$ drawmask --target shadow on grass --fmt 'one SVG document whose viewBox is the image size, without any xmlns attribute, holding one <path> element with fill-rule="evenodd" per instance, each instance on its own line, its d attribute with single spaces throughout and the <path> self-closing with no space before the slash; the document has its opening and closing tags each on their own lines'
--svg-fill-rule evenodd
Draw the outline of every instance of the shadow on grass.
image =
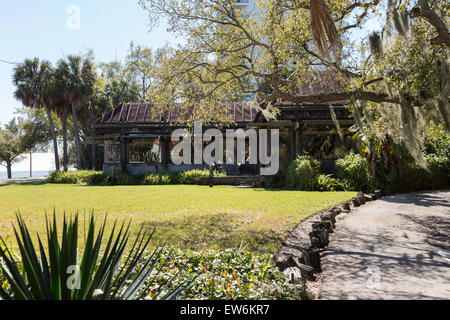
<svg viewBox="0 0 450 320">
<path fill-rule="evenodd" d="M 239 219 L 239 216 L 235 214 L 225 214 L 219 213 L 197 216 L 189 216 L 162 221 L 151 221 L 143 223 L 144 229 L 149 232 L 156 228 L 156 231 L 154 236 L 155 244 L 161 245 L 165 243 L 180 248 L 197 250 L 208 249 L 222 249 L 238 247 L 242 244 L 248 250 L 253 252 L 262 254 L 273 253 L 282 237 L 269 230 L 257 230 L 252 227 L 252 223 L 246 223 Z M 239 227 L 246 225 L 244 229 Z"/>
</svg>

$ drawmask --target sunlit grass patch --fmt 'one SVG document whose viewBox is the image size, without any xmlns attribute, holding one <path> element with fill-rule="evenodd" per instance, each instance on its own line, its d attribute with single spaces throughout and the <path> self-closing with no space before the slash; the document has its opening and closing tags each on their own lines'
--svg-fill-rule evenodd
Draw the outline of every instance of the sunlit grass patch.
<svg viewBox="0 0 450 320">
<path fill-rule="evenodd" d="M 311 214 L 353 197 L 353 192 L 310 192 L 269 190 L 254 188 L 236 188 L 225 186 L 210 187 L 190 185 L 137 186 L 92 187 L 90 186 L 42 184 L 44 185 L 0 185 L 0 235 L 4 236 L 12 233 L 11 225 L 15 220 L 15 212 L 20 211 L 31 231 L 41 233 L 45 231 L 45 213 L 50 214 L 55 210 L 58 218 L 62 219 L 64 212 L 69 215 L 78 212 L 88 217 L 93 210 L 96 217 L 101 218 L 108 214 L 108 226 L 111 227 L 115 219 L 122 220 L 132 219 L 133 235 L 142 225 L 147 229 L 158 228 L 154 239 L 156 243 L 162 243 L 166 241 L 173 246 L 198 250 L 208 248 L 220 249 L 238 247 L 242 242 L 251 252 L 262 253 L 272 253 L 287 231 Z"/>
</svg>

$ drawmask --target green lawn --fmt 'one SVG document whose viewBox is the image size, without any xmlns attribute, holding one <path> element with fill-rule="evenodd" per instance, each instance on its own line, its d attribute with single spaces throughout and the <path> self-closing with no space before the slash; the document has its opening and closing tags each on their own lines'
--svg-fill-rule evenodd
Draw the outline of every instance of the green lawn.
<svg viewBox="0 0 450 320">
<path fill-rule="evenodd" d="M 45 228 L 45 213 L 51 214 L 55 208 L 58 217 L 62 217 L 64 212 L 71 214 L 78 212 L 87 216 L 93 209 L 95 215 L 101 218 L 107 213 L 111 227 L 113 220 L 126 221 L 132 218 L 133 234 L 142 225 L 150 230 L 156 227 L 155 244 L 167 240 L 170 244 L 184 248 L 199 249 L 237 247 L 242 241 L 252 252 L 265 253 L 272 253 L 288 230 L 308 216 L 320 210 L 349 199 L 354 196 L 354 192 L 308 192 L 255 189 L 246 188 L 194 186 L 181 185 L 165 186 L 129 186 L 97 187 L 74 185 L 30 184 L 0 185 L 0 236 L 12 235 L 11 225 L 15 220 L 15 212 L 19 210 L 33 232 L 43 232 Z"/>
</svg>

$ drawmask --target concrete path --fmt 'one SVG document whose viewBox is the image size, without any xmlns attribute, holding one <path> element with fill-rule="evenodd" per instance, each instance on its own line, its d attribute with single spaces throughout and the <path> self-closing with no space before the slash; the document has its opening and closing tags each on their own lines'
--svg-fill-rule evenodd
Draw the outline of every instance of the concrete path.
<svg viewBox="0 0 450 320">
<path fill-rule="evenodd" d="M 42 182 L 46 180 L 48 178 L 44 177 L 37 177 L 35 178 L 26 178 L 8 179 L 0 179 L 0 184 L 10 184 L 25 183 Z"/>
<path fill-rule="evenodd" d="M 450 191 L 442 191 L 389 196 L 355 209 L 344 219 L 337 222 L 338 226 L 328 249 L 324 252 L 322 280 L 320 299 L 450 299 Z"/>
</svg>

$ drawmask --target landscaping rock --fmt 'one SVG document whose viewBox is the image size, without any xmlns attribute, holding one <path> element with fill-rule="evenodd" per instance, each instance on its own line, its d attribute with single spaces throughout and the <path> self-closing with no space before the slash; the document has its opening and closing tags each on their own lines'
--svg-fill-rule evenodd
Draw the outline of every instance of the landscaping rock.
<svg viewBox="0 0 450 320">
<path fill-rule="evenodd" d="M 348 213 L 347 212 L 343 212 L 337 216 L 336 219 L 337 220 L 342 220 L 346 218 L 344 217 L 346 217 Z"/>
<path fill-rule="evenodd" d="M 333 229 L 336 222 L 335 217 L 337 216 L 334 213 L 330 212 L 326 212 L 321 215 L 321 221 L 325 222 L 326 221 L 331 221 L 333 225 Z"/>
<path fill-rule="evenodd" d="M 339 207 L 335 207 L 330 210 L 330 211 L 334 217 L 335 217 L 341 213 L 341 209 Z"/>
<path fill-rule="evenodd" d="M 311 242 L 311 247 L 316 248 L 324 248 L 328 245 L 329 241 L 328 236 L 328 232 L 325 228 L 317 230 L 312 231 L 309 235 Z"/>
<path fill-rule="evenodd" d="M 288 278 L 290 283 L 293 284 L 299 284 L 303 282 L 302 279 L 302 274 L 300 269 L 296 267 L 289 267 L 283 271 Z"/>
<path fill-rule="evenodd" d="M 364 193 L 360 192 L 358 192 L 357 197 L 358 200 L 361 205 L 364 205 L 366 203 L 366 199 Z"/>
<path fill-rule="evenodd" d="M 299 267 L 302 278 L 303 278 L 314 281 L 316 280 L 316 278 L 314 274 L 315 272 L 313 267 L 303 264 L 299 263 L 298 266 Z"/>
<path fill-rule="evenodd" d="M 304 264 L 300 262 L 300 260 L 296 257 L 291 257 L 289 258 L 291 265 L 291 266 L 287 268 L 283 271 L 284 273 L 289 275 L 291 281 L 295 281 L 295 283 L 298 283 L 298 280 L 296 279 L 297 273 L 298 272 L 301 277 L 309 280 L 315 280 L 315 269 L 312 267 Z M 291 277 L 294 272 L 294 278 Z"/>
<path fill-rule="evenodd" d="M 293 256 L 288 256 L 290 257 L 285 257 L 280 259 L 276 261 L 275 262 L 276 267 L 281 271 L 283 271 L 291 267 L 293 267 L 297 265 L 293 259 Z"/>
<path fill-rule="evenodd" d="M 326 227 L 324 222 L 322 222 L 316 221 L 312 223 L 312 228 L 313 232 L 315 230 L 325 229 Z"/>
<path fill-rule="evenodd" d="M 320 250 L 318 249 L 312 249 L 308 250 L 305 250 L 303 256 L 302 262 L 305 264 L 314 268 L 314 270 L 320 272 L 321 268 L 320 259 Z"/>
<path fill-rule="evenodd" d="M 352 198 L 351 200 L 354 207 L 359 207 L 361 204 L 358 198 L 356 197 Z"/>
<path fill-rule="evenodd" d="M 323 221 L 321 222 L 313 222 L 312 226 L 312 230 L 315 231 L 325 229 L 328 233 L 332 233 L 334 231 L 332 223 L 329 221 Z"/>
<path fill-rule="evenodd" d="M 349 211 L 351 210 L 350 205 L 348 202 L 344 202 L 342 205 L 342 209 L 345 210 Z"/>
<path fill-rule="evenodd" d="M 378 199 L 382 197 L 382 193 L 381 190 L 375 190 L 374 195 L 375 193 L 376 198 Z"/>
</svg>

